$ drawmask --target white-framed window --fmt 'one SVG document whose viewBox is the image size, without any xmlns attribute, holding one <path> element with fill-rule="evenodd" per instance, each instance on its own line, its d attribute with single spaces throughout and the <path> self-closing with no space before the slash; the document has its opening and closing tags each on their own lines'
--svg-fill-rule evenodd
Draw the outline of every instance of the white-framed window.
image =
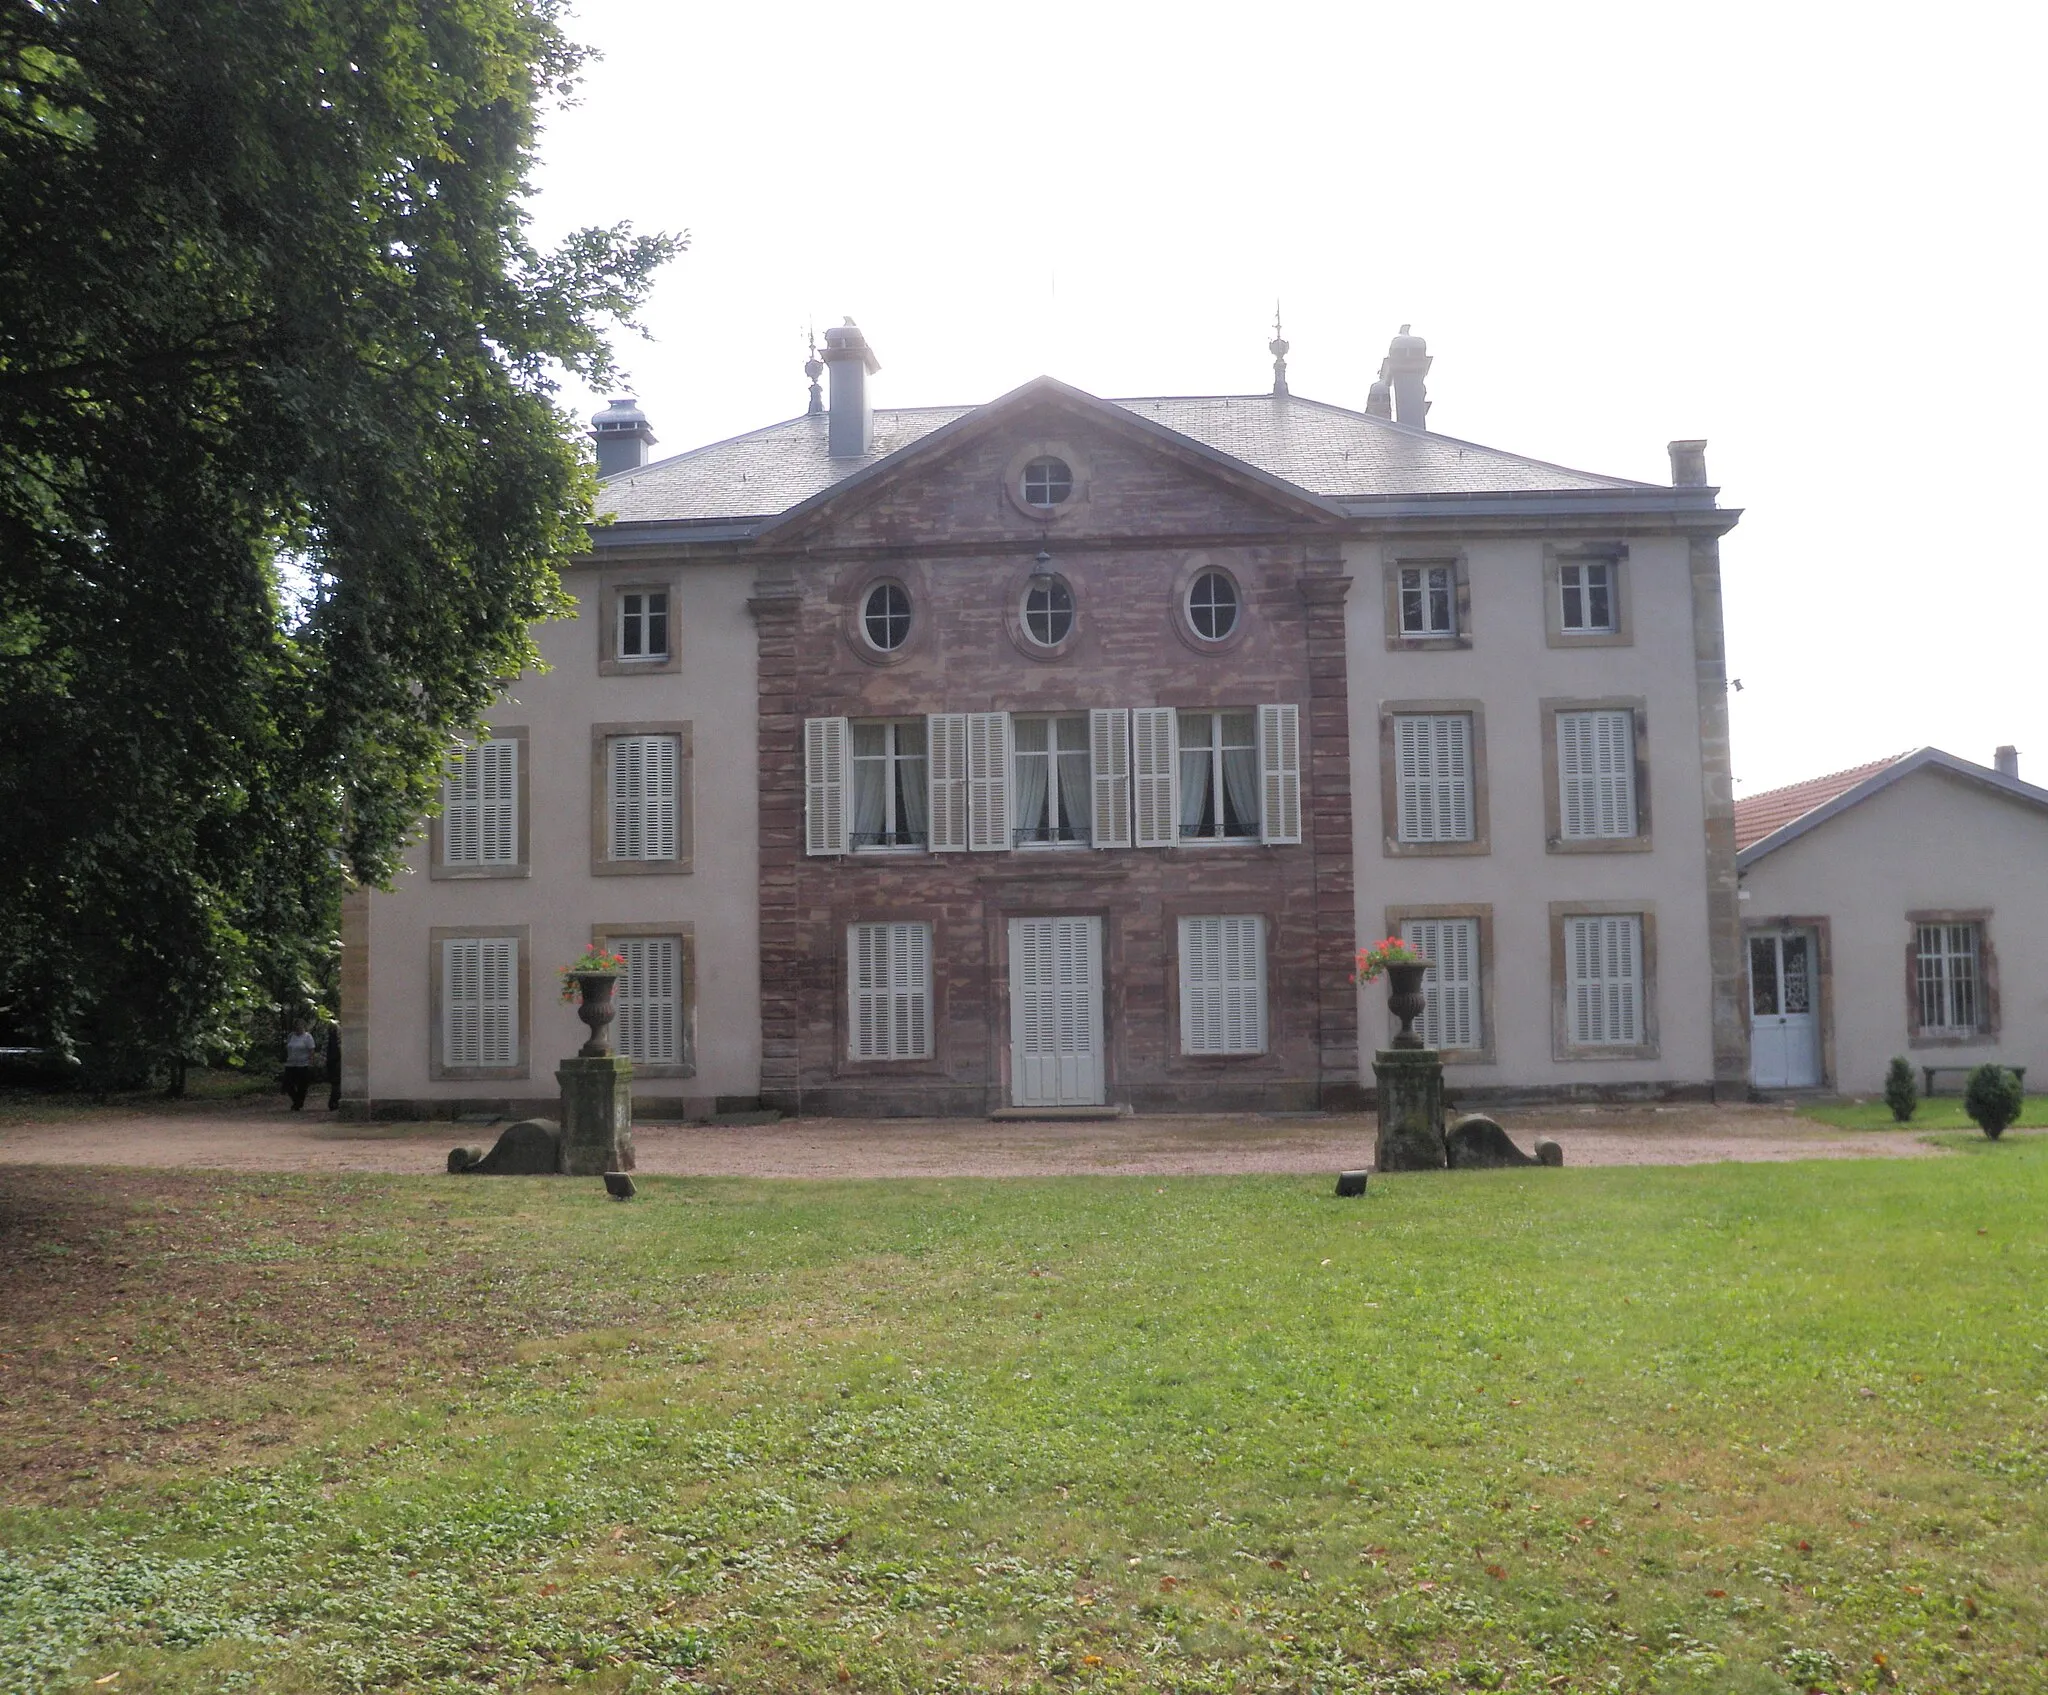
<svg viewBox="0 0 2048 1695">
<path fill-rule="evenodd" d="M 909 594 L 901 584 L 883 581 L 870 589 L 863 603 L 861 626 L 865 639 L 875 650 L 887 652 L 900 648 L 908 638 L 911 626 L 912 612 Z"/>
<path fill-rule="evenodd" d="M 1039 646 L 1056 647 L 1072 632 L 1074 617 L 1074 603 L 1071 588 L 1064 578 L 1051 574 L 1033 575 L 1028 581 L 1022 605 L 1022 622 L 1028 638 Z"/>
<path fill-rule="evenodd" d="M 928 818 L 927 727 L 923 717 L 886 720 L 856 720 L 850 724 L 852 784 L 851 848 L 923 848 L 929 839 Z"/>
<path fill-rule="evenodd" d="M 1469 713 L 1397 714 L 1393 718 L 1396 767 L 1396 840 L 1405 843 L 1457 842 L 1474 840 L 1473 774 L 1471 753 L 1472 719 Z"/>
<path fill-rule="evenodd" d="M 1264 933 L 1262 919 L 1256 916 L 1183 917 L 1179 922 L 1181 1018 L 1181 1049 L 1184 1054 L 1254 1054 L 1264 1052 L 1267 1044 Z"/>
<path fill-rule="evenodd" d="M 442 784 L 443 862 L 449 865 L 497 865 L 518 863 L 517 791 L 519 740 L 495 737 L 452 754 Z"/>
<path fill-rule="evenodd" d="M 616 989 L 615 1042 L 619 1053 L 637 1065 L 674 1066 L 683 1062 L 682 999 L 682 942 L 677 936 L 623 937 L 607 937 L 607 945 L 626 960 L 626 970 Z"/>
<path fill-rule="evenodd" d="M 1425 1005 L 1420 1031 L 1427 1046 L 1440 1049 L 1477 1050 L 1484 1046 L 1479 923 L 1475 918 L 1412 918 L 1401 922 L 1401 939 L 1433 965 L 1424 980 Z"/>
<path fill-rule="evenodd" d="M 626 589 L 617 595 L 618 615 L 617 652 L 621 660 L 666 660 L 669 655 L 669 593 L 662 589 Z"/>
<path fill-rule="evenodd" d="M 1065 503 L 1072 493 L 1073 477 L 1071 467 L 1062 459 L 1052 456 L 1041 456 L 1030 460 L 1023 470 L 1021 486 L 1025 503 L 1030 506 L 1050 509 Z"/>
<path fill-rule="evenodd" d="M 1256 712 L 1249 710 L 1181 711 L 1176 722 L 1179 751 L 1179 835 L 1183 841 L 1257 838 L 1260 834 L 1260 786 Z"/>
<path fill-rule="evenodd" d="M 1093 839 L 1091 794 L 1092 779 L 1089 717 L 1088 713 L 1035 716 L 1014 715 L 1011 722 L 1014 764 L 1013 835 L 1016 844 L 1088 843 Z"/>
<path fill-rule="evenodd" d="M 932 1054 L 931 977 L 931 925 L 920 922 L 880 922 L 851 924 L 848 934 L 849 1010 L 849 1054 L 855 1060 L 922 1059 Z"/>
<path fill-rule="evenodd" d="M 442 1057 L 445 1067 L 504 1068 L 518 1063 L 518 943 L 515 937 L 460 937 L 442 941 Z"/>
<path fill-rule="evenodd" d="M 615 861 L 657 861 L 678 859 L 678 736 L 664 733 L 624 735 L 608 738 L 607 857 Z"/>
<path fill-rule="evenodd" d="M 1456 635 L 1455 570 L 1450 564 L 1399 567 L 1400 626 L 1404 636 Z"/>
<path fill-rule="evenodd" d="M 1642 919 L 1634 914 L 1566 916 L 1563 925 L 1565 952 L 1569 1041 L 1575 1046 L 1634 1046 L 1643 1042 L 1642 977 Z"/>
<path fill-rule="evenodd" d="M 1236 629 L 1239 615 L 1239 598 L 1237 586 L 1230 576 L 1219 570 L 1211 569 L 1200 572 L 1189 587 L 1186 608 L 1191 627 L 1197 636 L 1206 641 L 1222 641 Z"/>
<path fill-rule="evenodd" d="M 1635 787 L 1634 713 L 1626 708 L 1557 712 L 1556 725 L 1560 795 L 1559 826 L 1562 839 L 1581 840 L 1634 837 L 1639 831 Z"/>
<path fill-rule="evenodd" d="M 1618 627 L 1615 619 L 1614 570 L 1612 563 L 1604 560 L 1561 562 L 1558 569 L 1560 601 L 1560 629 L 1567 634 L 1612 634 Z"/>
<path fill-rule="evenodd" d="M 1916 969 L 1920 1029 L 1925 1032 L 1945 1034 L 1972 1034 L 1982 1027 L 1982 1008 L 1979 929 L 1975 923 L 1925 923 L 1917 926 Z"/>
</svg>

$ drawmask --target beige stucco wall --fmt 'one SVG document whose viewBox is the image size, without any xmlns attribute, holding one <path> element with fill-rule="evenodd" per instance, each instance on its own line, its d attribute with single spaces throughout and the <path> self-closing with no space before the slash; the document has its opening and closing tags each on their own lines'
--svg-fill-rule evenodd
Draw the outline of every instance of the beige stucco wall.
<svg viewBox="0 0 2048 1695">
<path fill-rule="evenodd" d="M 558 995 L 556 971 L 589 944 L 593 926 L 694 925 L 696 1077 L 646 1080 L 635 1090 L 641 1100 L 708 1108 L 714 1097 L 758 1094 L 760 1056 L 756 764 L 756 638 L 746 603 L 754 580 L 750 566 L 690 564 L 678 571 L 673 631 L 680 662 L 667 674 L 599 675 L 599 568 L 582 567 L 565 574 L 580 613 L 536 632 L 547 672 L 523 676 L 489 716 L 495 725 L 527 725 L 530 876 L 520 878 L 438 881 L 429 876 L 429 844 L 423 831 L 389 891 L 369 898 L 367 1092 L 372 1101 L 541 1101 L 555 1095 L 554 1067 L 586 1034 Z M 692 725 L 693 868 L 685 874 L 592 875 L 591 725 L 676 721 Z M 499 924 L 530 928 L 529 1075 L 525 1080 L 435 1081 L 429 1078 L 432 928 Z M 610 577 L 646 580 L 646 569 L 605 568 Z"/>
<path fill-rule="evenodd" d="M 1916 1064 L 1974 1064 L 1992 1060 L 2041 1068 L 2038 1080 L 2048 1083 L 2048 812 L 1949 774 L 1925 768 L 1902 779 L 1753 863 L 1742 876 L 1744 929 L 1764 928 L 1787 919 L 1827 919 L 1829 968 L 1823 986 L 1823 1018 L 1831 1014 L 1833 1063 L 1824 1081 L 1847 1094 L 1876 1094 L 1891 1056 L 1904 1053 Z M 1908 957 L 1914 939 L 1908 912 L 1989 909 L 1983 934 L 1996 960 L 2000 1023 L 1998 1036 L 1964 1044 L 1922 1044 L 1913 1034 Z"/>
<path fill-rule="evenodd" d="M 1676 535 L 1629 537 L 1627 578 L 1631 644 L 1564 648 L 1547 645 L 1543 542 L 1533 538 L 1484 538 L 1399 548 L 1413 557 L 1463 551 L 1469 578 L 1469 648 L 1388 651 L 1383 586 L 1387 544 L 1359 540 L 1346 548 L 1352 586 L 1347 611 L 1358 933 L 1362 944 L 1385 934 L 1389 906 L 1485 904 L 1492 906 L 1494 994 L 1491 1063 L 1456 1062 L 1446 1076 L 1452 1091 L 1641 1085 L 1710 1086 L 1714 1076 L 1700 716 L 1689 543 Z M 1491 851 L 1465 856 L 1389 857 L 1383 847 L 1379 715 L 1383 701 L 1473 700 L 1483 707 Z M 1551 902 L 1640 902 L 1655 915 L 1657 956 L 1655 1006 L 1660 1042 L 1657 1058 L 1555 1060 L 1553 1056 Z M 1640 698 L 1646 706 L 1652 850 L 1645 852 L 1558 853 L 1547 851 L 1543 700 Z M 1395 1027 L 1366 1007 L 1360 1023 L 1363 1064 Z M 1552 534 L 1552 543 L 1598 540 L 1612 533 L 1591 529 L 1583 536 Z"/>
</svg>

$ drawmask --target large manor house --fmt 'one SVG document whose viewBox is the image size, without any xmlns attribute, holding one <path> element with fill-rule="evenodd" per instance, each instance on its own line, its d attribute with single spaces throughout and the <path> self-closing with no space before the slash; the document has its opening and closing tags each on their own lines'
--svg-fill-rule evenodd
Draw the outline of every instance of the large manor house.
<svg viewBox="0 0 2048 1695">
<path fill-rule="evenodd" d="M 1355 949 L 1398 933 L 1435 961 L 1423 1027 L 1457 1096 L 1700 1097 L 1749 1087 L 1745 965 L 1729 763 L 1718 545 L 1738 515 L 1718 504 L 1698 440 L 1671 443 L 1669 486 L 1582 472 L 1435 434 L 1426 426 L 1428 350 L 1403 327 L 1361 411 L 1290 394 L 1278 337 L 1271 393 L 1103 400 L 1047 378 L 977 406 L 877 408 L 878 356 L 852 322 L 827 332 L 805 415 L 664 459 L 638 407 L 618 401 L 594 420 L 604 517 L 568 578 L 577 614 L 537 631 L 547 670 L 517 679 L 449 769 L 443 800 L 390 891 L 352 893 L 344 916 L 344 1088 L 352 1113 L 534 1112 L 555 1098 L 554 1066 L 585 1033 L 557 997 L 557 970 L 596 940 L 626 956 L 616 1035 L 648 1117 L 768 1108 L 811 1113 L 990 1115 L 1360 1107 L 1391 1029 L 1382 994 L 1353 987 Z"/>
</svg>

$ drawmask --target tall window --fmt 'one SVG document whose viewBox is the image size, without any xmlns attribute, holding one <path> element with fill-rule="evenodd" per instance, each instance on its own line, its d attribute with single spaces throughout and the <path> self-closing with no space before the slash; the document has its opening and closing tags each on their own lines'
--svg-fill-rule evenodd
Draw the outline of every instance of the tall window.
<svg viewBox="0 0 2048 1695">
<path fill-rule="evenodd" d="M 1454 569 L 1448 565 L 1401 567 L 1399 575 L 1401 628 L 1404 635 L 1448 635 L 1456 633 Z"/>
<path fill-rule="evenodd" d="M 1089 717 L 1084 714 L 1037 717 L 1017 716 L 1012 719 L 1015 767 L 1014 826 L 1016 843 L 1088 842 L 1092 839 Z"/>
<path fill-rule="evenodd" d="M 1562 838 L 1572 840 L 1634 837 L 1638 830 L 1635 779 L 1634 713 L 1624 710 L 1562 711 L 1556 715 L 1560 793 L 1559 827 Z"/>
<path fill-rule="evenodd" d="M 666 590 L 625 590 L 618 594 L 618 654 L 621 659 L 665 660 L 669 653 L 669 597 Z"/>
<path fill-rule="evenodd" d="M 608 857 L 615 861 L 657 861 L 678 859 L 678 739 L 674 734 L 620 735 L 608 739 Z"/>
<path fill-rule="evenodd" d="M 517 1064 L 518 1012 L 516 1001 L 518 941 L 511 937 L 468 937 L 445 940 L 442 945 L 442 1062 L 449 1067 L 503 1068 Z"/>
<path fill-rule="evenodd" d="M 928 837 L 927 743 L 924 719 L 856 721 L 851 726 L 853 801 L 850 845 L 855 848 L 923 847 Z"/>
<path fill-rule="evenodd" d="M 442 797 L 443 862 L 449 865 L 509 865 L 518 861 L 517 784 L 518 739 L 489 739 L 452 755 L 444 777 Z"/>
<path fill-rule="evenodd" d="M 674 936 L 608 938 L 609 945 L 626 960 L 626 971 L 616 990 L 616 1042 L 619 1054 L 639 1065 L 672 1066 L 682 1063 L 682 1024 L 681 941 Z"/>
<path fill-rule="evenodd" d="M 1582 634 L 1611 633 L 1616 629 L 1613 587 L 1613 565 L 1607 561 L 1561 562 L 1558 573 L 1561 599 L 1560 626 L 1565 633 Z"/>
<path fill-rule="evenodd" d="M 1420 1028 L 1426 1045 L 1437 1049 L 1475 1050 L 1483 1047 L 1478 920 L 1469 918 L 1426 918 L 1403 920 L 1400 938 L 1433 964 L 1425 978 L 1426 1005 Z"/>
<path fill-rule="evenodd" d="M 1023 622 L 1028 637 L 1039 646 L 1053 647 L 1065 640 L 1073 626 L 1074 607 L 1071 589 L 1065 580 L 1055 575 L 1036 575 L 1029 580 L 1023 605 Z"/>
<path fill-rule="evenodd" d="M 1393 718 L 1396 768 L 1396 840 L 1409 843 L 1468 841 L 1474 839 L 1474 819 L 1471 738 L 1472 719 L 1469 713 L 1397 715 Z"/>
<path fill-rule="evenodd" d="M 930 1057 L 932 1050 L 931 986 L 931 927 L 924 923 L 857 923 L 849 926 L 849 1052 L 855 1060 L 917 1059 Z"/>
<path fill-rule="evenodd" d="M 1972 923 L 1936 923 L 1917 926 L 1917 978 L 1920 1029 L 1943 1034 L 1975 1033 L 1982 1024 L 1981 1000 L 1980 941 L 1978 927 Z"/>
<path fill-rule="evenodd" d="M 1266 1050 L 1266 1008 L 1263 921 L 1255 916 L 1183 918 L 1180 922 L 1181 1009 L 1182 1052 L 1190 1054 L 1253 1054 Z"/>
<path fill-rule="evenodd" d="M 1177 716 L 1180 757 L 1180 835 L 1183 840 L 1251 838 L 1260 834 L 1259 775 L 1255 712 L 1248 711 L 1182 712 Z"/>
<path fill-rule="evenodd" d="M 1643 1041 L 1640 915 L 1568 916 L 1564 922 L 1569 1039 L 1576 1046 L 1634 1046 Z"/>
</svg>

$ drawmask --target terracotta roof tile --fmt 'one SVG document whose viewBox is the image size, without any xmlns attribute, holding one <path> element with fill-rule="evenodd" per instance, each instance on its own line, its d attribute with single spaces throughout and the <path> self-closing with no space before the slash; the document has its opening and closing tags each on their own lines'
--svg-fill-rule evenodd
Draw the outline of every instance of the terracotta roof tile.
<svg viewBox="0 0 2048 1695">
<path fill-rule="evenodd" d="M 1902 753 L 1841 771 L 1738 799 L 1734 807 L 1737 850 L 1742 850 L 1811 811 L 1826 804 L 1907 756 Z"/>
</svg>

